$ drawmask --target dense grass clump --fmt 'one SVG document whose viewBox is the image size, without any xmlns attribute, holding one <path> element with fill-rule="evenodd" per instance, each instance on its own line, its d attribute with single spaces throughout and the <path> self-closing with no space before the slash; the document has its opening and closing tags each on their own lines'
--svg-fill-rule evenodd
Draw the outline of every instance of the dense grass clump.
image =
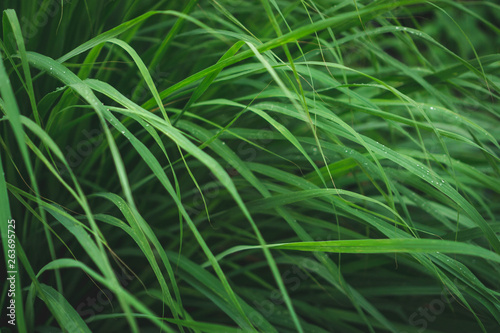
<svg viewBox="0 0 500 333">
<path fill-rule="evenodd" d="M 2 319 L 7 332 L 296 332 L 499 332 L 500 323 L 500 106 L 500 6 L 494 1 L 344 0 L 193 0 L 179 1 L 3 0 L 0 51 L 0 228 L 5 262 L 15 273 L 15 295 L 9 296 L 9 282 L 1 289 Z M 15 326 L 7 322 L 11 298 L 16 304 Z M 9 227 L 10 220 L 15 219 L 15 242 Z"/>
</svg>

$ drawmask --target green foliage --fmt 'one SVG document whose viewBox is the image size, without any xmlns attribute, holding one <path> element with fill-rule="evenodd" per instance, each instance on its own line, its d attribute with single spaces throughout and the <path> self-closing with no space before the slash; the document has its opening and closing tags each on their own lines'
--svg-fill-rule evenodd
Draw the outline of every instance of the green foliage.
<svg viewBox="0 0 500 333">
<path fill-rule="evenodd" d="M 497 332 L 500 325 L 500 146 L 500 56 L 497 42 L 500 38 L 500 6 L 493 1 L 473 2 L 402 0 L 351 1 L 329 0 L 206 0 L 172 1 L 4 0 L 0 6 L 3 13 L 0 47 L 0 227 L 5 264 L 9 258 L 7 220 L 16 220 L 16 327 L 6 323 L 7 331 L 144 332 Z M 9 299 L 6 286 L 1 296 L 3 324 Z"/>
</svg>

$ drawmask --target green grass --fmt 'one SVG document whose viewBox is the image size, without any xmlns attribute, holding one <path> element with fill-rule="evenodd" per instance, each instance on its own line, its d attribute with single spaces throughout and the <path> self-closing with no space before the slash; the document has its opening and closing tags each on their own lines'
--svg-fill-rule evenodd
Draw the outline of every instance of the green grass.
<svg viewBox="0 0 500 333">
<path fill-rule="evenodd" d="M 269 0 L 112 1 L 66 0 L 4 1 L 0 6 L 3 14 L 0 48 L 0 227 L 5 264 L 9 264 L 8 220 L 16 220 L 16 327 L 7 323 L 8 283 L 1 289 L 2 332 L 243 332 L 498 332 L 500 325 L 500 112 L 500 26 L 500 6 L 493 1 L 471 2 L 405 0 L 401 1 Z"/>
</svg>

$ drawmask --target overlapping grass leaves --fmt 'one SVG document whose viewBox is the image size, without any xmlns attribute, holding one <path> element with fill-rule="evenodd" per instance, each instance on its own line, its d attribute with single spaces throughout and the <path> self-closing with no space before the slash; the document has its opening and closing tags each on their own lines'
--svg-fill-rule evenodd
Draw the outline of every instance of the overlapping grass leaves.
<svg viewBox="0 0 500 333">
<path fill-rule="evenodd" d="M 153 8 L 131 1 L 109 28 L 104 11 L 91 15 L 95 5 L 63 4 L 59 24 L 40 25 L 29 41 L 24 34 L 27 13 L 52 14 L 6 1 L 18 11 L 4 11 L 0 77 L 3 175 L 0 184 L 3 218 L 20 215 L 19 254 L 24 271 L 18 287 L 31 286 L 15 297 L 27 309 L 18 311 L 21 332 L 56 324 L 68 331 L 123 329 L 137 331 L 154 325 L 166 331 L 238 331 L 411 331 L 419 330 L 409 318 L 429 296 L 423 291 L 442 288 L 461 304 L 452 309 L 465 320 L 454 324 L 452 312 L 446 311 L 431 325 L 440 332 L 461 329 L 489 331 L 500 325 L 498 278 L 500 272 L 498 160 L 498 56 L 491 45 L 473 45 L 468 32 L 499 38 L 488 8 L 442 1 L 438 5 L 420 1 L 339 2 L 336 7 L 325 1 L 264 1 L 234 5 L 227 1 L 160 2 Z M 117 302 L 109 300 L 89 317 L 84 317 L 79 301 L 105 288 L 116 294 Z M 56 49 L 67 52 L 52 58 L 33 48 L 43 38 Z M 129 286 L 120 286 L 116 270 L 130 271 L 135 278 Z M 39 321 L 43 305 L 34 301 L 37 294 L 56 320 Z M 401 298 L 391 298 L 385 286 L 405 284 L 413 288 L 399 289 Z M 451 40 L 440 39 L 437 30 L 457 29 Z M 96 33 L 75 32 L 88 19 Z M 73 36 L 85 36 L 72 51 L 66 48 Z M 465 16 L 480 26 L 456 19 Z M 118 324 L 112 319 L 124 317 L 128 321 Z M 332 316 L 318 315 L 318 308 Z M 49 248 L 49 254 L 34 249 Z"/>
</svg>

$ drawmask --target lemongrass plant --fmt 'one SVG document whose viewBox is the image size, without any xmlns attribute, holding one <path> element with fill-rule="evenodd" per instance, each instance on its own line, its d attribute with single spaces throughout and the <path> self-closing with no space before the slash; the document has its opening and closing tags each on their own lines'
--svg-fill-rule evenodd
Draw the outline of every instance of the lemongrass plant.
<svg viewBox="0 0 500 333">
<path fill-rule="evenodd" d="M 495 1 L 345 0 L 191 0 L 181 1 L 3 0 L 0 51 L 0 227 L 7 278 L 1 293 L 2 321 L 5 332 L 359 332 L 498 332 L 500 325 L 500 145 L 499 73 L 500 7 Z"/>
</svg>

